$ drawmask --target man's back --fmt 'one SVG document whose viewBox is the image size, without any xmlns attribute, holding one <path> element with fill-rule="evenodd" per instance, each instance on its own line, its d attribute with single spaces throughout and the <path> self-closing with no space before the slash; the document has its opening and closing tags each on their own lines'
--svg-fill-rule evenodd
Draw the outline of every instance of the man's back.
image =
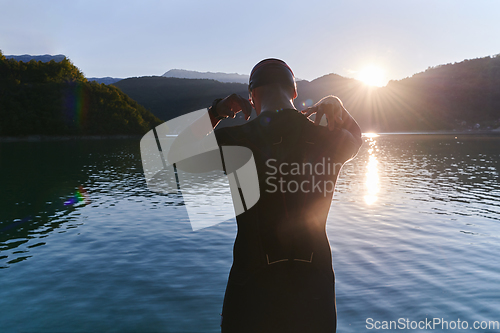
<svg viewBox="0 0 500 333">
<path fill-rule="evenodd" d="M 326 220 L 333 195 L 334 185 L 342 164 L 356 154 L 359 146 L 346 130 L 329 131 L 326 127 L 316 126 L 307 118 L 295 110 L 288 109 L 277 112 L 264 111 L 254 120 L 240 126 L 219 129 L 215 131 L 219 145 L 245 146 L 251 149 L 256 163 L 260 190 L 260 199 L 256 205 L 237 217 L 238 231 L 234 247 L 234 260 L 230 275 L 224 303 L 222 329 L 229 332 L 331 332 L 335 330 L 335 299 L 331 252 L 325 229 Z"/>
</svg>

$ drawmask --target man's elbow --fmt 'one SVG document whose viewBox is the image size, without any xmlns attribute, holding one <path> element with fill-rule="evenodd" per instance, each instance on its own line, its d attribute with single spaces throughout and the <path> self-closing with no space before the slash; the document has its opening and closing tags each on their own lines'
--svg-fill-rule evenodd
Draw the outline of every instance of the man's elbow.
<svg viewBox="0 0 500 333">
<path fill-rule="evenodd" d="M 355 136 L 354 137 L 355 143 L 357 144 L 357 148 L 356 150 L 357 152 L 363 143 L 363 140 L 361 135 L 357 135 Z"/>
<path fill-rule="evenodd" d="M 347 162 L 347 161 L 351 160 L 356 157 L 363 142 L 361 135 L 355 135 L 349 131 L 345 129 L 343 129 L 340 143 L 339 148 L 341 146 L 340 153 L 343 157 L 342 159 Z"/>
</svg>

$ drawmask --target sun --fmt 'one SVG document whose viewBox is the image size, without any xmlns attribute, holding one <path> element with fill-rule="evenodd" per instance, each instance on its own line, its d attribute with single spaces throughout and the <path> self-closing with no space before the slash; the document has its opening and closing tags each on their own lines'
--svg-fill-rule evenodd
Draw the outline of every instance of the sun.
<svg viewBox="0 0 500 333">
<path fill-rule="evenodd" d="M 380 87 L 386 85 L 386 82 L 385 71 L 379 67 L 373 66 L 367 66 L 358 72 L 358 79 L 367 85 Z"/>
</svg>

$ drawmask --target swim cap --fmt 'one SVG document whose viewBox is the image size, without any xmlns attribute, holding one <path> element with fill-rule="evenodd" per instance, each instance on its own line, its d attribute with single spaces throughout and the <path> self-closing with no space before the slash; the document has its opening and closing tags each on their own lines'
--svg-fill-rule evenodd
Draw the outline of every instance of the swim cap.
<svg viewBox="0 0 500 333">
<path fill-rule="evenodd" d="M 295 80 L 294 75 L 291 69 L 284 61 L 278 59 L 270 58 L 261 61 L 255 65 L 251 72 L 249 80 L 249 91 L 251 91 L 257 87 L 273 83 L 278 83 L 285 86 L 289 85 L 295 89 Z"/>
</svg>

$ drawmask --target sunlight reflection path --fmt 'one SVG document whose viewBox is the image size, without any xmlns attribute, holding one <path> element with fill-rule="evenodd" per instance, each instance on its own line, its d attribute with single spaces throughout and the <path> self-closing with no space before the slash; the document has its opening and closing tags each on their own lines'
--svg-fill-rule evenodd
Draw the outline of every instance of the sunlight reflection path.
<svg viewBox="0 0 500 333">
<path fill-rule="evenodd" d="M 368 150 L 369 156 L 366 173 L 366 179 L 365 183 L 366 189 L 366 194 L 364 197 L 365 202 L 370 206 L 378 200 L 377 194 L 380 188 L 379 184 L 378 169 L 378 162 L 375 153 L 377 147 L 376 144 L 376 138 L 379 135 L 372 133 L 367 133 L 363 136 L 367 137 L 367 141 L 369 145 L 369 149 Z"/>
</svg>

